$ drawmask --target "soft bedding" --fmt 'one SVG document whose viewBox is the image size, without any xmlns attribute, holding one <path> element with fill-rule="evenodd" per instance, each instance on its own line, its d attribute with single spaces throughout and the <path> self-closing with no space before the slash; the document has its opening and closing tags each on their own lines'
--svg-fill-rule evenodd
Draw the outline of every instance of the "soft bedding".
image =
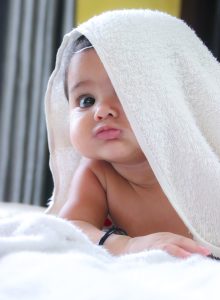
<svg viewBox="0 0 220 300">
<path fill-rule="evenodd" d="M 166 253 L 158 250 L 145 251 L 138 254 L 132 254 L 119 257 L 113 257 L 104 249 L 91 243 L 83 233 L 69 222 L 55 217 L 42 214 L 28 214 L 0 220 L 0 300 L 14 300 L 20 299 L 25 300 L 72 299 L 83 300 L 100 299 L 111 300 L 116 299 L 137 300 L 148 299 L 155 300 L 159 299 L 180 300 L 185 299 L 190 300 L 219 299 L 220 262 L 212 259 L 194 255 L 187 259 L 179 259 L 170 256 Z"/>
</svg>

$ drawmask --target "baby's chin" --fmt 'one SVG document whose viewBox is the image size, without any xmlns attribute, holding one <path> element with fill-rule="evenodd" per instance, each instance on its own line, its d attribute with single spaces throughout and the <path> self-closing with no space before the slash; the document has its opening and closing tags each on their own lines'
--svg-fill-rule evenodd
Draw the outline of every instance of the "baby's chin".
<svg viewBox="0 0 220 300">
<path fill-rule="evenodd" d="M 144 154 L 140 148 L 136 145 L 127 144 L 123 142 L 123 144 L 121 140 L 112 140 L 107 142 L 100 145 L 99 144 L 93 145 L 95 147 L 89 146 L 85 147 L 85 145 L 75 145 L 74 148 L 76 152 L 77 152 L 83 157 L 93 160 L 98 160 L 105 161 L 110 163 L 125 164 L 127 165 L 132 164 L 136 164 L 141 163 L 145 161 L 146 163 L 146 158 Z"/>
</svg>

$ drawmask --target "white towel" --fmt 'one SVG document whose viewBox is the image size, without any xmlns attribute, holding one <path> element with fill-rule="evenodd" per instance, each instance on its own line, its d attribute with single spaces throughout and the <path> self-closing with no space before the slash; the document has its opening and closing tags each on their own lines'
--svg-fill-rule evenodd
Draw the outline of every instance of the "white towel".
<svg viewBox="0 0 220 300">
<path fill-rule="evenodd" d="M 71 42 L 83 34 L 88 38 L 96 50 L 110 78 L 138 141 L 150 164 L 164 192 L 175 209 L 193 235 L 201 244 L 210 248 L 214 255 L 220 256 L 220 108 L 220 69 L 219 64 L 209 51 L 190 28 L 182 21 L 164 13 L 147 10 L 123 10 L 107 12 L 84 23 L 65 36 L 57 56 L 56 67 L 49 81 L 46 97 L 46 109 L 50 156 L 50 164 L 54 181 L 54 191 L 51 204 L 51 212 L 56 213 L 67 199 L 69 184 L 80 158 L 71 145 L 69 138 L 69 124 L 68 105 L 64 92 L 64 63 L 69 51 Z"/>
</svg>

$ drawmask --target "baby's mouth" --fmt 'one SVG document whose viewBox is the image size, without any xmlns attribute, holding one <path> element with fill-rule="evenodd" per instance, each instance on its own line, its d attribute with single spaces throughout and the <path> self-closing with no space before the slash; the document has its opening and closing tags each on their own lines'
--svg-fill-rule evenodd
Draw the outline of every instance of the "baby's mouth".
<svg viewBox="0 0 220 300">
<path fill-rule="evenodd" d="M 100 128 L 95 132 L 95 137 L 101 140 L 110 140 L 117 139 L 119 138 L 121 134 L 121 130 L 116 128 L 112 128 L 107 126 L 104 126 Z"/>
</svg>

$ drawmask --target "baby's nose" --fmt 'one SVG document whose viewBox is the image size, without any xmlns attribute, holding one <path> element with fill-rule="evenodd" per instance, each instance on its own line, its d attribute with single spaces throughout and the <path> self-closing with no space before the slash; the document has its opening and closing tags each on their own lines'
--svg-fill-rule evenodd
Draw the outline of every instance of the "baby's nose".
<svg viewBox="0 0 220 300">
<path fill-rule="evenodd" d="M 116 118 L 118 115 L 118 113 L 116 109 L 112 107 L 111 107 L 108 105 L 100 105 L 96 110 L 94 116 L 95 121 L 98 121 L 109 118 L 110 117 Z"/>
</svg>

